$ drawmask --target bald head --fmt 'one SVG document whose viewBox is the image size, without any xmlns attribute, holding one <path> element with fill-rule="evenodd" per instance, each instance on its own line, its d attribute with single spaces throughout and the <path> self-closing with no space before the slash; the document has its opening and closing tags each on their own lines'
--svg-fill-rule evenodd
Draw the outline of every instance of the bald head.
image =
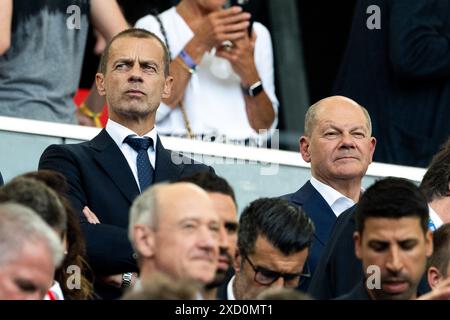
<svg viewBox="0 0 450 320">
<path fill-rule="evenodd" d="M 157 271 L 165 273 L 177 279 L 190 279 L 205 284 L 209 283 L 214 277 L 217 268 L 219 231 L 219 217 L 208 194 L 201 188 L 191 183 L 180 182 L 171 184 L 161 184 L 153 186 L 138 197 L 133 204 L 130 214 L 130 238 L 140 258 L 141 276 L 145 277 Z"/>
<path fill-rule="evenodd" d="M 364 116 L 366 120 L 366 127 L 370 136 L 372 129 L 371 120 L 367 110 L 352 99 L 342 96 L 332 96 L 323 99 L 310 106 L 306 114 L 305 119 L 305 124 L 304 128 L 305 136 L 311 136 L 312 132 L 317 124 L 317 119 L 323 114 L 328 112 L 333 109 L 352 110 L 356 112 L 361 112 Z"/>
</svg>

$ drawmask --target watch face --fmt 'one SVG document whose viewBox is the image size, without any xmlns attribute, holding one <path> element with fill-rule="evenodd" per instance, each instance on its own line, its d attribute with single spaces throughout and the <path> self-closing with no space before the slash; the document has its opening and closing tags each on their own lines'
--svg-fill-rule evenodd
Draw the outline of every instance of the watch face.
<svg viewBox="0 0 450 320">
<path fill-rule="evenodd" d="M 254 97 L 255 96 L 256 96 L 263 91 L 263 87 L 261 83 L 262 82 L 258 82 L 260 83 L 255 86 L 253 86 L 249 88 L 249 95 Z"/>
</svg>

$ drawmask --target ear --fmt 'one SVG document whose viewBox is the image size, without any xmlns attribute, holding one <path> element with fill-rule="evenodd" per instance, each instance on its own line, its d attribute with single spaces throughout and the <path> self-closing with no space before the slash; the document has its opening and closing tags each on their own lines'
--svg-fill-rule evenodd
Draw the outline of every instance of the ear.
<svg viewBox="0 0 450 320">
<path fill-rule="evenodd" d="M 301 136 L 299 143 L 300 152 L 304 161 L 308 163 L 311 162 L 311 157 L 309 148 L 310 146 L 310 141 L 308 137 L 306 136 Z"/>
<path fill-rule="evenodd" d="M 427 271 L 427 279 L 428 283 L 433 290 L 438 284 L 439 284 L 442 279 L 442 276 L 440 272 L 436 267 L 432 266 L 430 266 Z"/>
<path fill-rule="evenodd" d="M 137 251 L 139 256 L 147 259 L 152 257 L 155 253 L 155 232 L 147 225 L 138 224 L 133 227 L 133 239 L 134 245 Z"/>
<path fill-rule="evenodd" d="M 433 252 L 433 234 L 431 230 L 427 230 L 426 234 L 425 235 L 425 243 L 426 255 L 428 258 L 431 257 L 431 256 Z"/>
<path fill-rule="evenodd" d="M 240 271 L 242 263 L 242 256 L 239 251 L 239 249 L 237 249 L 235 253 L 235 258 L 233 262 L 233 267 L 235 271 L 235 273 L 238 273 Z"/>
<path fill-rule="evenodd" d="M 354 232 L 353 237 L 353 238 L 355 246 L 355 254 L 358 259 L 362 260 L 362 254 L 361 250 L 362 244 L 362 239 L 361 235 L 358 231 Z"/>
<path fill-rule="evenodd" d="M 372 163 L 373 155 L 375 150 L 376 144 L 377 142 L 375 137 L 370 137 L 370 163 Z"/>
<path fill-rule="evenodd" d="M 104 79 L 104 74 L 100 73 L 96 73 L 95 79 L 96 81 L 96 85 L 98 92 L 100 96 L 105 96 L 106 94 Z"/>
<path fill-rule="evenodd" d="M 162 98 L 168 98 L 170 97 L 173 84 L 174 78 L 171 76 L 167 76 L 169 77 L 166 77 L 163 90 Z"/>
</svg>

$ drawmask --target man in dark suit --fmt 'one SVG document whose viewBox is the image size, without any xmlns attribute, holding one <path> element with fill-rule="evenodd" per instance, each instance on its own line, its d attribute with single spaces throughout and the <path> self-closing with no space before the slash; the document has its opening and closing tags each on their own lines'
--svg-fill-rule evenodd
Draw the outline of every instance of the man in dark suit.
<svg viewBox="0 0 450 320">
<path fill-rule="evenodd" d="M 313 274 L 323 250 L 327 243 L 337 216 L 357 202 L 361 193 L 361 180 L 371 162 L 376 142 L 375 138 L 371 136 L 371 121 L 366 109 L 350 99 L 340 96 L 334 96 L 321 100 L 310 107 L 307 112 L 305 119 L 305 134 L 300 139 L 300 151 L 304 160 L 311 163 L 312 178 L 296 192 L 282 197 L 301 207 L 314 222 L 316 230 L 310 254 L 306 263 L 304 273 Z M 299 288 L 305 292 L 308 288 L 310 279 L 300 284 Z"/>
<path fill-rule="evenodd" d="M 427 260 L 433 253 L 432 232 L 429 228 L 429 212 L 426 199 L 417 186 L 408 180 L 399 178 L 386 178 L 375 183 L 362 195 L 355 212 L 355 222 L 356 230 L 353 236 L 355 247 L 355 255 L 361 260 L 364 277 L 354 287 L 351 291 L 338 299 L 407 300 L 417 298 L 419 284 L 426 269 Z M 436 296 L 422 298 L 437 298 Z"/>
<path fill-rule="evenodd" d="M 353 234 L 355 231 L 355 209 L 350 209 L 339 216 L 334 227 L 328 244 L 318 264 L 316 271 L 309 288 L 309 292 L 315 299 L 329 299 L 337 297 L 346 293 L 357 283 L 363 278 L 361 263 L 356 257 L 354 253 L 354 247 Z M 448 165 L 450 162 L 450 138 L 439 153 L 433 157 L 428 169 L 423 178 L 420 187 L 428 201 L 430 217 L 429 226 L 430 230 L 433 231 L 441 226 L 445 223 L 450 223 L 450 202 L 449 189 L 450 169 Z M 430 289 L 424 278 L 419 288 L 420 293 L 428 292 Z"/>
<path fill-rule="evenodd" d="M 40 160 L 39 169 L 52 169 L 65 174 L 70 187 L 69 196 L 74 208 L 79 214 L 82 229 L 86 239 L 88 259 L 98 279 L 103 279 L 97 284 L 104 286 L 104 297 L 116 297 L 121 294 L 120 289 L 135 282 L 137 268 L 135 256 L 127 236 L 128 218 L 128 210 L 135 197 L 151 184 L 166 180 L 176 180 L 183 176 L 198 171 L 213 170 L 201 164 L 194 164 L 192 160 L 170 152 L 163 147 L 154 126 L 156 111 L 162 99 L 170 95 L 173 79 L 169 74 L 169 57 L 165 45 L 152 33 L 137 29 L 130 29 L 120 33 L 112 39 L 104 51 L 100 65 L 100 71 L 96 76 L 96 83 L 100 95 L 105 96 L 108 103 L 109 119 L 105 129 L 89 142 L 71 145 L 52 145 L 45 150 Z"/>
</svg>

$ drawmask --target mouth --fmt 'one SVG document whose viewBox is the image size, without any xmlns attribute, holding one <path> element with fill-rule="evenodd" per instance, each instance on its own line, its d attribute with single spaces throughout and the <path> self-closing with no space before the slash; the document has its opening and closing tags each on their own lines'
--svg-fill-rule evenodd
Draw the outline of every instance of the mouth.
<svg viewBox="0 0 450 320">
<path fill-rule="evenodd" d="M 131 96 L 144 96 L 145 94 L 144 92 L 139 90 L 133 89 L 125 91 L 126 95 Z"/>
<path fill-rule="evenodd" d="M 225 270 L 227 270 L 231 264 L 231 262 L 228 257 L 224 256 L 219 256 L 218 263 L 218 269 Z"/>
<path fill-rule="evenodd" d="M 336 161 L 347 160 L 358 160 L 358 158 L 354 156 L 340 156 L 342 157 L 338 157 L 337 156 Z"/>
<path fill-rule="evenodd" d="M 408 288 L 408 282 L 399 280 L 397 281 L 398 280 L 391 281 L 393 280 L 391 280 L 383 282 L 382 286 L 384 291 L 393 294 L 398 294 L 403 292 L 407 290 Z"/>
</svg>

